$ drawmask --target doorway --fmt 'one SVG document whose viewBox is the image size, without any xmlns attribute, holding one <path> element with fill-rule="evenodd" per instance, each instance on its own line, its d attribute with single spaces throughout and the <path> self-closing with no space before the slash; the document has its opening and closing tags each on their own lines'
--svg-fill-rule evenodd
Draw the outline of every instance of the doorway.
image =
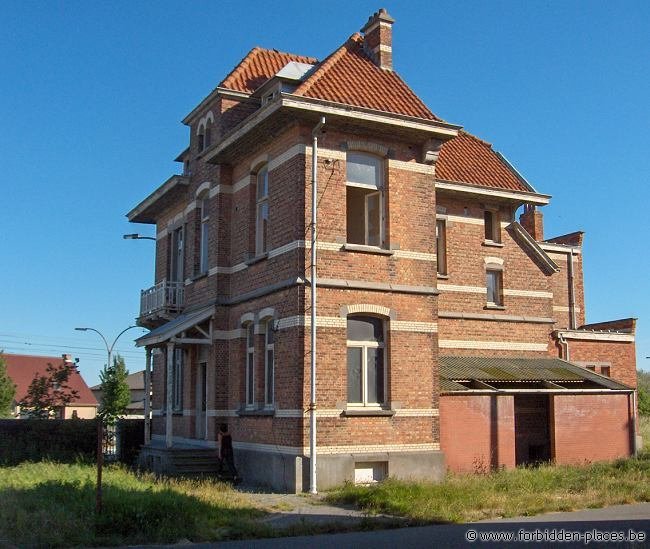
<svg viewBox="0 0 650 549">
<path fill-rule="evenodd" d="M 535 465 L 552 460 L 550 428 L 550 404 L 548 395 L 527 394 L 514 396 L 515 442 L 515 455 L 516 465 Z"/>
</svg>

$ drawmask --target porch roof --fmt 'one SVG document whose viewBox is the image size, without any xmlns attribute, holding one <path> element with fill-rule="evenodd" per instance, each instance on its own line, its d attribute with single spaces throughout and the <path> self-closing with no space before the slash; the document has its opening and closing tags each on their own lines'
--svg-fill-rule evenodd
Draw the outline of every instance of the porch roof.
<svg viewBox="0 0 650 549">
<path fill-rule="evenodd" d="M 439 356 L 441 384 L 441 392 L 446 393 L 471 392 L 556 392 L 583 391 L 600 392 L 619 391 L 630 392 L 632 389 L 607 377 L 561 359 L 544 357 L 536 358 L 485 357 L 450 356 Z"/>
<path fill-rule="evenodd" d="M 182 314 L 170 321 L 151 331 L 147 334 L 135 340 L 136 346 L 140 347 L 147 346 L 156 346 L 161 344 L 204 321 L 211 317 L 214 311 L 214 304 L 203 308 Z"/>
</svg>

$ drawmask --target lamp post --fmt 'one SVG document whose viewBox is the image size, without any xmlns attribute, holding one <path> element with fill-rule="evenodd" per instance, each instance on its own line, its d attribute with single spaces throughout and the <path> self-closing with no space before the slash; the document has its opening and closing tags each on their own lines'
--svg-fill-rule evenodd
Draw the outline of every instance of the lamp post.
<svg viewBox="0 0 650 549">
<path fill-rule="evenodd" d="M 156 238 L 155 237 L 145 236 L 141 235 L 137 233 L 133 233 L 129 234 L 125 234 L 123 235 L 123 239 L 131 239 L 135 240 L 139 239 L 154 240 L 155 242 Z"/>
<path fill-rule="evenodd" d="M 102 506 L 102 484 L 103 448 L 103 422 L 101 417 L 98 417 L 97 424 L 97 472 L 96 495 L 96 515 L 101 514 Z M 120 336 L 130 329 L 138 327 L 132 325 L 121 331 L 113 341 L 110 346 L 102 333 L 96 329 L 89 327 L 76 327 L 75 330 L 80 331 L 92 331 L 98 334 L 102 339 L 106 347 L 107 353 L 107 367 L 110 367 L 113 349 Z"/>
</svg>

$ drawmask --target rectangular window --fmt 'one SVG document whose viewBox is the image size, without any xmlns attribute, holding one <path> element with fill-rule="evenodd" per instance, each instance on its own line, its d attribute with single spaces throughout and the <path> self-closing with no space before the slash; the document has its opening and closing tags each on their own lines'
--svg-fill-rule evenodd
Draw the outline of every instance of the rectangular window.
<svg viewBox="0 0 650 549">
<path fill-rule="evenodd" d="M 171 236 L 170 265 L 170 282 L 182 282 L 184 275 L 183 271 L 184 247 L 184 234 L 183 227 L 179 227 L 178 229 L 174 230 Z"/>
<path fill-rule="evenodd" d="M 209 269 L 208 253 L 209 235 L 209 203 L 208 199 L 203 199 L 201 202 L 201 206 L 200 245 L 200 274 L 207 273 Z"/>
<path fill-rule="evenodd" d="M 611 367 L 609 366 L 602 366 L 601 365 L 600 370 L 601 375 L 608 377 L 610 377 L 611 371 Z"/>
<path fill-rule="evenodd" d="M 174 411 L 181 411 L 183 406 L 182 391 L 183 369 L 183 349 L 174 349 L 174 354 L 172 378 L 172 407 Z"/>
<path fill-rule="evenodd" d="M 490 305 L 503 306 L 502 289 L 502 272 L 497 270 L 487 270 L 486 273 L 487 297 L 487 304 Z"/>
<path fill-rule="evenodd" d="M 347 242 L 351 244 L 357 244 L 373 246 L 384 246 L 384 205 L 383 182 L 383 162 L 381 158 L 366 154 L 354 152 L 348 152 L 346 160 L 346 204 Z"/>
<path fill-rule="evenodd" d="M 446 239 L 446 220 L 436 220 L 436 244 L 437 266 L 437 273 L 441 275 L 447 275 L 447 257 L 446 250 L 447 246 Z"/>
<path fill-rule="evenodd" d="M 274 341 L 273 320 L 266 321 L 265 348 L 265 406 L 271 406 L 274 404 Z"/>
<path fill-rule="evenodd" d="M 268 169 L 265 167 L 258 172 L 256 190 L 256 223 L 255 252 L 257 256 L 268 252 L 268 232 L 269 210 L 269 192 Z"/>
<path fill-rule="evenodd" d="M 386 402 L 386 380 L 384 334 L 384 324 L 381 319 L 373 317 L 363 317 L 349 317 L 347 323 L 347 375 L 348 403 L 358 405 L 380 405 Z"/>
<path fill-rule="evenodd" d="M 500 232 L 500 226 L 499 215 L 498 210 L 484 210 L 484 220 L 485 240 L 490 242 L 501 243 Z"/>
<path fill-rule="evenodd" d="M 247 335 L 246 340 L 246 405 L 250 407 L 254 405 L 254 372 L 255 368 L 254 361 L 254 323 L 252 322 L 247 325 L 246 330 Z"/>
</svg>

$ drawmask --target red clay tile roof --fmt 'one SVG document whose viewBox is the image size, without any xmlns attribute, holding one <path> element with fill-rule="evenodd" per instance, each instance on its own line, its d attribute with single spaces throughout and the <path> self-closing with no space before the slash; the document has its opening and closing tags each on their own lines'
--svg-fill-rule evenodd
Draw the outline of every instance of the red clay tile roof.
<svg viewBox="0 0 650 549">
<path fill-rule="evenodd" d="M 287 64 L 292 61 L 309 64 L 315 64 L 319 61 L 314 58 L 255 47 L 250 51 L 219 85 L 220 87 L 248 93 L 252 93 Z"/>
<path fill-rule="evenodd" d="M 381 69 L 370 58 L 363 48 L 363 37 L 357 32 L 321 63 L 313 58 L 256 47 L 252 49 L 218 86 L 248 93 L 252 93 L 288 63 L 293 61 L 318 65 L 312 74 L 294 91 L 296 95 L 437 121 L 442 121 L 432 113 L 422 101 L 395 72 Z M 489 143 L 461 130 L 457 136 L 443 145 L 436 167 L 436 175 L 438 179 L 472 184 L 506 190 L 531 191 L 499 157 Z"/>
<path fill-rule="evenodd" d="M 381 69 L 369 58 L 363 48 L 363 39 L 358 33 L 353 35 L 337 50 L 321 63 L 317 69 L 293 92 L 297 95 L 325 100 L 432 120 L 439 120 L 395 72 Z"/>
<path fill-rule="evenodd" d="M 26 396 L 30 384 L 36 373 L 44 374 L 48 364 L 51 363 L 56 366 L 61 363 L 63 357 L 50 357 L 22 355 L 3 354 L 7 369 L 8 375 L 16 385 L 15 401 L 19 401 Z M 82 405 L 98 405 L 97 400 L 79 373 L 78 372 L 70 376 L 69 384 L 71 388 L 78 391 L 78 399 L 73 402 L 73 404 Z"/>
<path fill-rule="evenodd" d="M 492 148 L 490 144 L 466 132 L 461 130 L 456 137 L 445 143 L 442 147 L 439 158 L 436 164 L 436 179 L 457 182 L 462 182 L 500 189 L 531 192 L 511 169 L 503 162 Z"/>
</svg>

